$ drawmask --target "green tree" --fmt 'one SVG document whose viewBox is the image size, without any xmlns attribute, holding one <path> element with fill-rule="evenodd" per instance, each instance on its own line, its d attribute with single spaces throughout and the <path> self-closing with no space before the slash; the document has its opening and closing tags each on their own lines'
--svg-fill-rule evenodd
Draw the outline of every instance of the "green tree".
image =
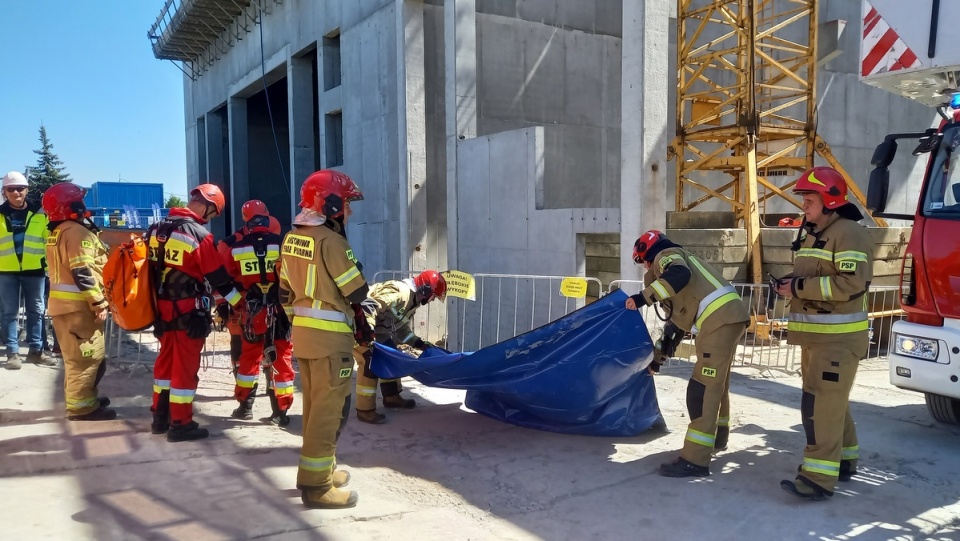
<svg viewBox="0 0 960 541">
<path fill-rule="evenodd" d="M 165 208 L 179 208 L 186 207 L 186 202 L 179 197 L 175 195 L 171 195 L 168 199 L 165 204 Z"/>
<path fill-rule="evenodd" d="M 45 127 L 42 123 L 39 129 L 41 146 L 40 150 L 33 150 L 38 156 L 36 167 L 27 167 L 26 176 L 31 187 L 30 194 L 30 200 L 39 201 L 43 193 L 50 187 L 57 183 L 73 181 L 65 171 L 65 167 L 59 157 L 53 151 L 53 146 L 47 135 Z"/>
</svg>

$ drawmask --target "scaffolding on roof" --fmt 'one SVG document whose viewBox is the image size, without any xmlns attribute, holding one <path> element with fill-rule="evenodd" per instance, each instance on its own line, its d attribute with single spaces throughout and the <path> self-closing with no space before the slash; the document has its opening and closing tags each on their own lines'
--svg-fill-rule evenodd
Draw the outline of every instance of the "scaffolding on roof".
<svg viewBox="0 0 960 541">
<path fill-rule="evenodd" d="M 270 13 L 271 4 L 281 4 L 283 0 L 166 0 L 160 13 L 148 32 L 154 55 L 158 59 L 173 61 L 193 81 L 213 65 L 260 22 L 260 13 Z"/>
</svg>

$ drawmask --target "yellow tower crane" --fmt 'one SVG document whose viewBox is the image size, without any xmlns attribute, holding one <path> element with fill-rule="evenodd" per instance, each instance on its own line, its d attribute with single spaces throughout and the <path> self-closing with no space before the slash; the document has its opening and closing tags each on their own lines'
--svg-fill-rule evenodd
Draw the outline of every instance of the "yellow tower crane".
<svg viewBox="0 0 960 541">
<path fill-rule="evenodd" d="M 717 199 L 731 206 L 738 222 L 746 229 L 748 248 L 748 276 L 755 283 L 761 283 L 760 207 L 777 196 L 800 208 L 800 202 L 789 192 L 800 172 L 812 167 L 815 153 L 846 177 L 850 191 L 862 205 L 865 197 L 830 151 L 826 142 L 816 134 L 816 95 L 818 0 L 678 0 L 677 91 L 676 99 L 677 135 L 668 150 L 669 158 L 676 158 L 676 211 L 689 211 L 708 201 Z M 875 219 L 878 225 L 885 226 L 883 220 Z"/>
</svg>

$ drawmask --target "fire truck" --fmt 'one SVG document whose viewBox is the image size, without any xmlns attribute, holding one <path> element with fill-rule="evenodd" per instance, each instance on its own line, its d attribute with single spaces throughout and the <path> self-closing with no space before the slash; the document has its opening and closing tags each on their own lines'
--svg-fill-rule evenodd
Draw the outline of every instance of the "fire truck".
<svg viewBox="0 0 960 541">
<path fill-rule="evenodd" d="M 937 0 L 862 0 L 862 17 L 860 81 L 931 106 L 931 119 L 940 118 L 923 131 L 888 134 L 874 151 L 866 205 L 876 216 L 913 220 L 912 233 L 903 257 L 900 284 L 900 303 L 907 317 L 893 324 L 889 349 L 889 379 L 894 386 L 924 393 L 929 412 L 937 421 L 960 425 L 960 48 L 956 47 L 946 14 L 941 25 L 941 11 L 947 13 L 948 3 Z M 925 169 L 914 215 L 886 213 L 886 201 L 891 180 L 889 167 L 896 158 L 899 146 L 905 146 Z"/>
</svg>

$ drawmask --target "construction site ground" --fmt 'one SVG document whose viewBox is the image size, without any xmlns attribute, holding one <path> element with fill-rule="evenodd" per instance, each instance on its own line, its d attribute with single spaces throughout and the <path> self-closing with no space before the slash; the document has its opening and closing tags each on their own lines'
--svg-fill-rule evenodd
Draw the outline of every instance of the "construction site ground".
<svg viewBox="0 0 960 541">
<path fill-rule="evenodd" d="M 684 397 L 690 364 L 666 368 L 654 380 L 667 427 L 629 438 L 567 436 L 508 425 L 462 409 L 463 392 L 423 387 L 410 379 L 404 382 L 419 408 L 390 413 L 387 425 L 360 424 L 352 415 L 339 441 L 338 465 L 353 474 L 349 487 L 361 495 L 358 506 L 343 511 L 306 510 L 294 485 L 301 439 L 299 383 L 290 426 L 285 431 L 258 420 L 270 411 L 266 400 L 257 401 L 254 421 L 231 420 L 233 383 L 225 363 L 206 363 L 195 404 L 199 421 L 213 431 L 209 440 L 173 444 L 149 432 L 152 367 L 142 353 L 139 363 L 112 362 L 100 388 L 120 414 L 115 422 L 66 422 L 61 371 L 28 364 L 19 371 L 0 370 L 0 538 L 40 540 L 221 539 L 436 540 L 791 539 L 879 540 L 960 539 L 960 428 L 936 423 L 928 415 L 921 394 L 898 390 L 888 383 L 885 361 L 864 361 L 851 399 L 863 454 L 859 473 L 826 502 L 802 501 L 780 489 L 779 480 L 792 478 L 802 458 L 804 438 L 799 416 L 800 376 L 738 367 L 732 376 L 732 432 L 728 450 L 716 455 L 709 478 L 671 479 L 656 474 L 657 466 L 676 457 L 687 423 Z M 120 359 L 131 360 L 136 352 L 125 346 Z"/>
</svg>

